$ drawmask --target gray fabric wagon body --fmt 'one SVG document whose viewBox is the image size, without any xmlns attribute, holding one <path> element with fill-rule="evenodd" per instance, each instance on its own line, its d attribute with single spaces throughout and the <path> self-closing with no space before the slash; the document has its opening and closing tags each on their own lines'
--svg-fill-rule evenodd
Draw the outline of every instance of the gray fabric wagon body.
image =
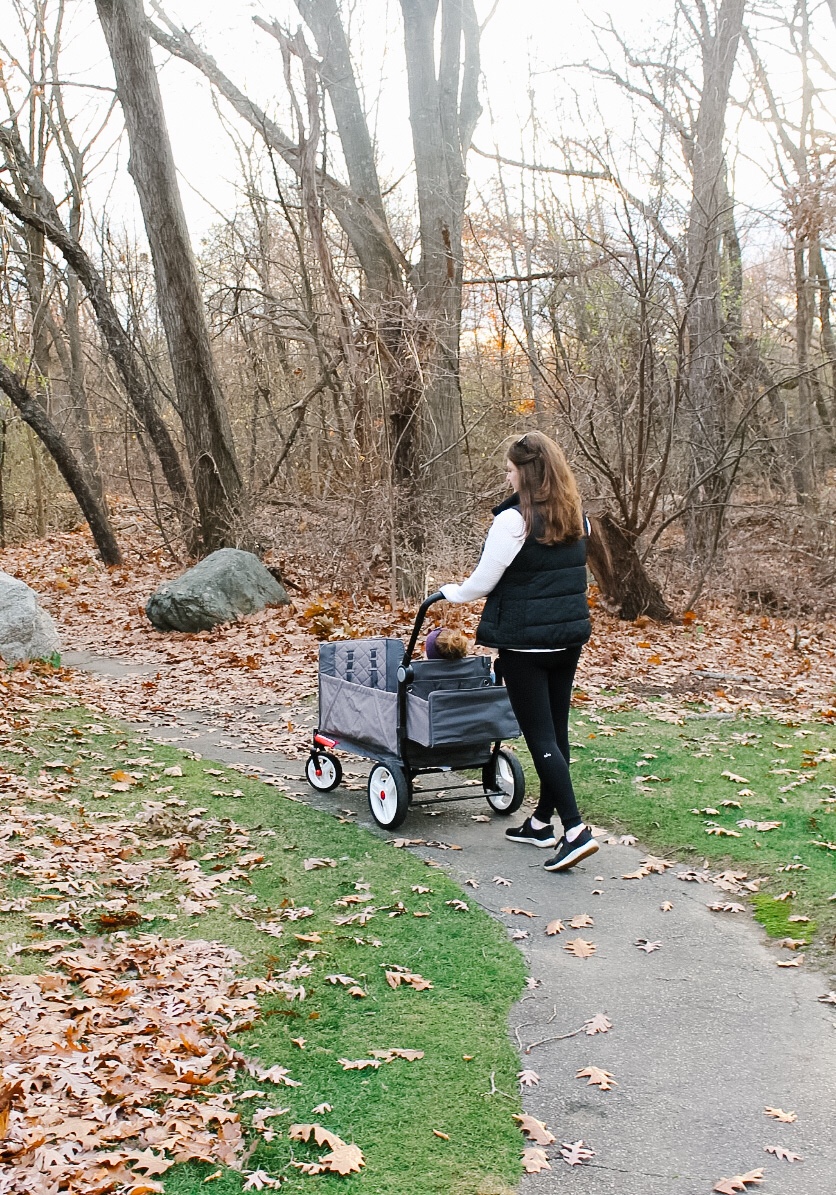
<svg viewBox="0 0 836 1195">
<path fill-rule="evenodd" d="M 413 677 L 406 694 L 406 736 L 411 746 L 425 749 L 417 753 L 426 761 L 430 752 L 434 762 L 466 767 L 464 755 L 475 753 L 474 765 L 489 754 L 493 741 L 518 737 L 520 732 L 505 688 L 492 683 L 489 656 L 475 656 L 456 661 L 422 660 L 412 662 Z M 405 654 L 401 640 L 389 638 L 321 643 L 319 659 L 319 730 L 326 735 L 397 758 L 399 754 L 397 672 Z"/>
</svg>

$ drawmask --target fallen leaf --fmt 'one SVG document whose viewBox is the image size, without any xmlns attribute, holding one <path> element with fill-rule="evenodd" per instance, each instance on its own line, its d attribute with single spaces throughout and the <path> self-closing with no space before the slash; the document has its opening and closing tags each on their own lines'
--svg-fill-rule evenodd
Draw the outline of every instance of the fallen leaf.
<svg viewBox="0 0 836 1195">
<path fill-rule="evenodd" d="M 649 954 L 659 949 L 662 945 L 661 941 L 649 941 L 643 938 L 639 938 L 635 943 L 638 948 Z"/>
<path fill-rule="evenodd" d="M 544 1150 L 535 1146 L 533 1147 L 528 1147 L 523 1151 L 522 1158 L 522 1164 L 525 1173 L 534 1174 L 551 1169 L 547 1156 Z"/>
<path fill-rule="evenodd" d="M 794 1111 L 790 1112 L 777 1108 L 766 1106 L 764 1110 L 765 1115 L 770 1118 L 775 1119 L 783 1123 L 793 1123 L 797 1121 L 797 1115 Z"/>
<path fill-rule="evenodd" d="M 595 1151 L 588 1147 L 584 1146 L 583 1139 L 573 1143 L 563 1143 L 561 1149 L 561 1157 L 563 1161 L 572 1166 L 580 1165 L 589 1160 L 595 1155 Z"/>
<path fill-rule="evenodd" d="M 730 771 L 722 771 L 721 776 L 736 784 L 741 784 L 746 785 L 751 782 L 746 778 L 735 774 Z"/>
<path fill-rule="evenodd" d="M 611 1073 L 595 1066 L 588 1066 L 578 1071 L 575 1078 L 588 1078 L 588 1085 L 595 1085 L 604 1091 L 608 1091 L 617 1086 Z"/>
<path fill-rule="evenodd" d="M 792 959 L 778 961 L 776 965 L 780 968 L 795 968 L 799 967 L 803 964 L 805 957 L 804 955 L 799 955 Z"/>
<path fill-rule="evenodd" d="M 492 878 L 492 882 L 498 886 L 511 886 L 513 882 L 501 876 L 496 875 Z"/>
<path fill-rule="evenodd" d="M 453 899 L 445 902 L 446 905 L 452 907 L 454 910 L 464 912 L 469 910 L 468 904 L 460 899 Z"/>
<path fill-rule="evenodd" d="M 555 919 L 548 923 L 545 928 L 545 933 L 549 936 L 559 935 L 565 928 L 562 921 L 558 919 Z"/>
<path fill-rule="evenodd" d="M 836 991 L 831 991 L 817 998 L 818 1002 L 836 1005 Z"/>
<path fill-rule="evenodd" d="M 765 1146 L 765 1152 L 772 1154 L 779 1160 L 784 1160 L 791 1162 L 803 1161 L 802 1157 L 790 1151 L 784 1147 L 772 1145 Z"/>
<path fill-rule="evenodd" d="M 583 1029 L 586 1034 L 592 1036 L 601 1033 L 605 1033 L 612 1029 L 612 1023 L 606 1015 L 602 1013 L 598 1013 L 584 1023 Z"/>
<path fill-rule="evenodd" d="M 534 1071 L 530 1069 L 524 1069 L 516 1075 L 522 1087 L 531 1087 L 539 1083 L 539 1075 Z"/>
<path fill-rule="evenodd" d="M 590 927 L 594 927 L 594 920 L 589 914 L 582 914 L 573 917 L 569 922 L 570 928 L 577 929 Z"/>
<path fill-rule="evenodd" d="M 519 1125 L 522 1132 L 537 1145 L 544 1146 L 550 1145 L 556 1141 L 555 1137 L 543 1122 L 528 1114 L 516 1114 L 512 1117 Z"/>
<path fill-rule="evenodd" d="M 365 1165 L 364 1157 L 359 1147 L 354 1144 L 342 1143 L 329 1153 L 320 1158 L 318 1165 L 325 1171 L 342 1175 L 346 1175 L 359 1172 Z"/>
<path fill-rule="evenodd" d="M 448 1141 L 450 1140 L 450 1136 L 442 1131 L 435 1129 L 432 1130 L 433 1135 L 443 1140 Z"/>
<path fill-rule="evenodd" d="M 307 871 L 337 867 L 336 860 L 325 857 L 312 857 L 304 860 L 303 863 L 304 870 Z"/>
<path fill-rule="evenodd" d="M 315 1123 L 298 1123 L 288 1126 L 288 1139 L 308 1142 L 312 1136 L 317 1145 L 326 1146 L 331 1150 L 344 1144 L 341 1138 L 323 1126 Z"/>
<path fill-rule="evenodd" d="M 382 1064 L 381 1060 L 376 1058 L 368 1059 L 349 1060 L 340 1057 L 337 1061 L 344 1071 L 371 1069 L 378 1069 Z"/>
<path fill-rule="evenodd" d="M 384 970 L 387 983 L 391 988 L 396 989 L 403 984 L 412 987 L 416 992 L 431 989 L 433 985 L 417 973 L 413 973 L 404 968 L 396 968 L 392 967 Z"/>
<path fill-rule="evenodd" d="M 581 938 L 577 938 L 567 942 L 562 949 L 580 958 L 587 958 L 592 956 L 596 951 L 596 945 Z"/>
<path fill-rule="evenodd" d="M 280 1180 L 274 1179 L 264 1170 L 259 1169 L 247 1175 L 247 1180 L 244 1184 L 242 1190 L 247 1191 L 269 1189 L 274 1189 L 280 1185 Z M 215 1175 L 210 1175 L 209 1178 L 222 1177 L 224 1171 L 217 1171 Z M 209 1181 L 206 1178 L 204 1182 Z"/>
<path fill-rule="evenodd" d="M 724 1178 L 719 1181 L 712 1190 L 720 1195 L 733 1195 L 737 1192 L 745 1192 L 747 1185 L 759 1185 L 763 1180 L 763 1169 L 757 1169 L 728 1179 Z"/>
<path fill-rule="evenodd" d="M 720 911 L 732 913 L 742 913 L 746 911 L 746 906 L 733 902 L 716 902 L 705 906 L 712 911 Z"/>
<path fill-rule="evenodd" d="M 387 1050 L 375 1050 L 371 1051 L 373 1057 L 380 1059 L 383 1063 L 388 1063 L 398 1059 L 409 1061 L 421 1060 L 424 1056 L 424 1051 L 415 1049 L 409 1049 L 391 1048 Z"/>
<path fill-rule="evenodd" d="M 501 911 L 507 914 L 524 916 L 530 918 L 536 917 L 538 915 L 531 911 L 513 906 L 501 907 Z"/>
<path fill-rule="evenodd" d="M 132 1162 L 134 1169 L 142 1171 L 148 1176 L 163 1174 L 175 1163 L 161 1154 L 156 1154 L 152 1149 L 148 1148 L 143 1151 L 131 1151 L 128 1155 Z"/>
<path fill-rule="evenodd" d="M 669 901 L 664 901 L 660 907 L 660 911 L 665 912 L 669 912 L 674 908 L 673 903 Z"/>
</svg>

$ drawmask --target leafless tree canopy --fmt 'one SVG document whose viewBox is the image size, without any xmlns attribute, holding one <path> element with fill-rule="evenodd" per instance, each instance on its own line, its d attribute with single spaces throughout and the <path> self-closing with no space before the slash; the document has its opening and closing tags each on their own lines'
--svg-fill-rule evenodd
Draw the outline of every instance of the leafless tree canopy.
<svg viewBox="0 0 836 1195">
<path fill-rule="evenodd" d="M 474 0 L 398 0 L 386 42 L 371 51 L 348 0 L 277 0 L 275 17 L 254 17 L 247 33 L 253 53 L 272 61 L 273 95 L 255 94 L 239 59 L 205 29 L 185 27 L 163 0 L 6 0 L 0 81 L 0 544 L 87 520 L 105 562 L 118 563 L 127 509 L 155 523 L 169 551 L 182 559 L 235 543 L 290 561 L 301 552 L 325 585 L 389 585 L 393 597 L 420 594 L 440 570 L 471 561 L 501 481 L 503 439 L 535 425 L 561 440 L 577 467 L 595 529 L 591 558 L 602 601 L 625 616 L 671 617 L 712 592 L 761 609 L 825 605 L 836 571 L 836 354 L 831 283 L 836 225 L 836 132 L 830 95 L 836 80 L 836 9 L 804 0 L 665 0 L 640 39 L 613 19 L 587 17 L 584 60 L 567 61 L 559 45 L 533 77 L 514 81 L 531 106 L 515 141 L 500 118 L 510 84 L 486 67 L 485 45 L 514 21 L 513 7 Z M 198 240 L 185 218 L 185 178 L 168 129 L 186 87 L 212 101 L 199 137 L 235 166 L 235 202 L 205 196 L 215 215 Z M 404 112 L 400 169 L 379 132 L 386 104 Z M 102 52 L 81 64 L 74 22 L 84 22 Z M 373 56 L 386 63 L 386 90 L 375 96 Z"/>
</svg>

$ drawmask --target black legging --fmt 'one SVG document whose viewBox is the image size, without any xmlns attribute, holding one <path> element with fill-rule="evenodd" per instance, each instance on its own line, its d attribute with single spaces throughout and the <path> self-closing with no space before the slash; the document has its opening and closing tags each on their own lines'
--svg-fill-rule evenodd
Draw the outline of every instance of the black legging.
<svg viewBox="0 0 836 1195">
<path fill-rule="evenodd" d="M 512 707 L 529 750 L 540 781 L 540 798 L 533 817 L 548 824 L 556 811 L 566 831 L 580 824 L 582 819 L 577 806 L 569 771 L 570 755 L 568 721 L 572 686 L 581 651 L 580 646 L 560 651 L 528 652 L 500 649 L 499 655 L 502 672 Z"/>
</svg>

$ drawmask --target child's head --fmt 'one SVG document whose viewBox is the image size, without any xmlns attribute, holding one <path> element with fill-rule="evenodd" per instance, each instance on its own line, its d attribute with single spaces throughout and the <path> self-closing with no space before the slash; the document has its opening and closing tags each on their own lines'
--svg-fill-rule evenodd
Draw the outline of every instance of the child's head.
<svg viewBox="0 0 836 1195">
<path fill-rule="evenodd" d="M 467 638 L 459 629 L 437 628 L 427 636 L 425 647 L 427 659 L 440 659 L 455 660 L 464 658 L 467 654 L 469 644 Z"/>
</svg>

